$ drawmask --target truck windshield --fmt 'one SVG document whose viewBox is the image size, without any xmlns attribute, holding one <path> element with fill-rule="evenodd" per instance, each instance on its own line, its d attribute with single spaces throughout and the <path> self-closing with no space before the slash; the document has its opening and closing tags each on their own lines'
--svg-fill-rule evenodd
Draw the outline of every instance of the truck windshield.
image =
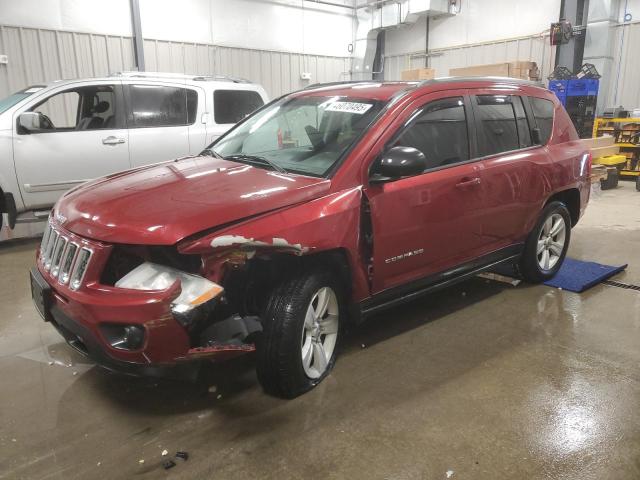
<svg viewBox="0 0 640 480">
<path fill-rule="evenodd" d="M 260 111 L 214 143 L 209 149 L 217 155 L 230 160 L 270 168 L 277 170 L 321 177 L 325 176 L 366 129 L 384 105 L 384 102 L 365 99 L 334 96 L 303 96 L 305 97 L 286 98 Z"/>
<path fill-rule="evenodd" d="M 17 92 L 2 99 L 0 99 L 0 114 L 1 114 L 25 98 L 40 90 L 45 87 L 39 86 L 33 86 L 18 92 Z"/>
</svg>

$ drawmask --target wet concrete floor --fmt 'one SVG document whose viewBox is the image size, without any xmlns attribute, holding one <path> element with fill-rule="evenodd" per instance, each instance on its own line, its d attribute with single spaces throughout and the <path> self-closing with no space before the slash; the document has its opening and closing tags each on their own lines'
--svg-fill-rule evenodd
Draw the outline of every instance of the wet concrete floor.
<svg viewBox="0 0 640 480">
<path fill-rule="evenodd" d="M 40 319 L 31 302 L 26 273 L 34 260 L 35 241 L 17 241 L 0 246 L 0 479 L 157 479 L 340 478 L 395 479 L 640 479 L 640 292 L 601 285 L 580 295 L 543 286 L 511 286 L 477 278 L 379 316 L 351 333 L 333 373 L 313 392 L 290 402 L 263 395 L 248 357 L 213 368 L 210 383 L 218 389 L 211 394 L 205 386 L 121 377 L 96 368 L 64 344 L 55 330 Z M 616 279 L 640 285 L 640 196 L 628 182 L 616 190 L 595 195 L 586 216 L 573 233 L 570 255 L 576 258 L 631 266 Z M 161 467 L 163 449 L 188 451 L 190 458 L 167 471 Z"/>
</svg>

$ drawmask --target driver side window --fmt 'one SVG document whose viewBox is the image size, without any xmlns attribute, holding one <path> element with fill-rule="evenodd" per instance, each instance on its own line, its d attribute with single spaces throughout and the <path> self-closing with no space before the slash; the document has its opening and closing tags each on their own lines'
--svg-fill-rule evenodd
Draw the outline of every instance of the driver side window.
<svg viewBox="0 0 640 480">
<path fill-rule="evenodd" d="M 116 119 L 115 115 L 116 103 L 115 87 L 110 85 L 99 85 L 95 86 L 82 87 L 57 93 L 30 109 L 30 111 L 40 113 L 45 116 L 42 131 L 68 131 L 93 130 L 115 128 Z"/>
<path fill-rule="evenodd" d="M 80 96 L 77 91 L 68 91 L 59 93 L 49 98 L 32 110 L 43 114 L 50 120 L 52 125 L 50 129 L 70 130 L 75 129 L 77 122 L 77 118 Z"/>
<path fill-rule="evenodd" d="M 427 164 L 426 171 L 445 166 L 453 165 L 470 160 L 468 133 L 466 115 L 464 104 L 462 97 L 452 97 L 434 101 L 426 105 L 410 125 L 400 135 L 393 146 L 404 146 L 416 148 L 425 155 Z"/>
</svg>

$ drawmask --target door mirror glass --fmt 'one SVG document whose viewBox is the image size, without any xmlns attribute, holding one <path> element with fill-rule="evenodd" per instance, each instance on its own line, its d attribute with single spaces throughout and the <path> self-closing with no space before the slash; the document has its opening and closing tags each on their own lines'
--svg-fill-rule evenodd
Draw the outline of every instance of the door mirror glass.
<svg viewBox="0 0 640 480">
<path fill-rule="evenodd" d="M 404 177 L 411 176 L 423 173 L 427 166 L 427 162 L 424 153 L 415 148 L 407 146 L 396 146 L 386 151 L 379 159 L 373 171 L 370 179 L 371 183 L 381 183 L 395 180 Z"/>
<path fill-rule="evenodd" d="M 39 112 L 24 112 L 19 115 L 18 120 L 18 124 L 20 128 L 29 133 L 34 133 L 43 131 L 51 128 L 50 122 L 47 117 Z"/>
</svg>

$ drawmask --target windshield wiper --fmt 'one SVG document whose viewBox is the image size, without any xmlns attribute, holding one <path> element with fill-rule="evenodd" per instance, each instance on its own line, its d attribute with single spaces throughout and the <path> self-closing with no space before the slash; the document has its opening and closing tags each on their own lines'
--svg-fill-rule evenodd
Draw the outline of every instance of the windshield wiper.
<svg viewBox="0 0 640 480">
<path fill-rule="evenodd" d="M 204 149 L 199 155 L 201 156 L 206 155 L 221 159 L 225 159 L 220 154 L 216 153 L 213 149 L 207 148 L 208 149 Z"/>
<path fill-rule="evenodd" d="M 286 170 L 272 161 L 266 158 L 261 156 L 240 154 L 228 155 L 230 156 L 222 157 L 226 160 L 236 160 L 242 162 L 256 163 L 269 166 L 274 170 L 282 174 L 289 174 Z"/>
</svg>

